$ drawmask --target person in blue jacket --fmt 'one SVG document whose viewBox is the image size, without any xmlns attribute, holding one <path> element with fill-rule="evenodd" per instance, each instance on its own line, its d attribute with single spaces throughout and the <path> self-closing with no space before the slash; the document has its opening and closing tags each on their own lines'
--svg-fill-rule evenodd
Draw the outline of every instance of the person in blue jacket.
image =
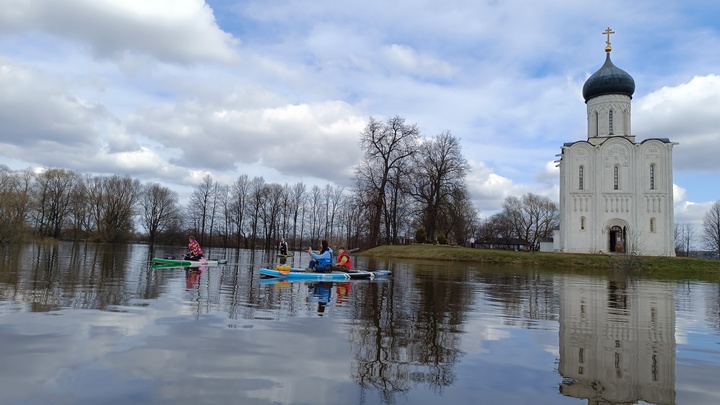
<svg viewBox="0 0 720 405">
<path fill-rule="evenodd" d="M 321 249 L 319 254 L 313 252 L 312 248 L 309 248 L 308 251 L 312 258 L 306 271 L 311 272 L 317 272 L 326 273 L 332 271 L 333 258 L 332 253 L 332 249 L 328 245 L 327 240 L 321 240 Z"/>
</svg>

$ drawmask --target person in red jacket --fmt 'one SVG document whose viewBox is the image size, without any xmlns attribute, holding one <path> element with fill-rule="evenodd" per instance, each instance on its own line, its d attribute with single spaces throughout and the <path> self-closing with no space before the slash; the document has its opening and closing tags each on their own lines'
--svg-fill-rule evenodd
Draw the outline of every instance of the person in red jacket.
<svg viewBox="0 0 720 405">
<path fill-rule="evenodd" d="M 194 236 L 189 236 L 188 251 L 185 257 L 185 260 L 200 260 L 203 256 L 203 252 L 200 245 L 197 241 Z"/>
<path fill-rule="evenodd" d="M 350 256 L 346 251 L 344 247 L 338 247 L 338 258 L 337 262 L 334 266 L 337 270 L 348 271 L 352 270 L 352 260 Z"/>
</svg>

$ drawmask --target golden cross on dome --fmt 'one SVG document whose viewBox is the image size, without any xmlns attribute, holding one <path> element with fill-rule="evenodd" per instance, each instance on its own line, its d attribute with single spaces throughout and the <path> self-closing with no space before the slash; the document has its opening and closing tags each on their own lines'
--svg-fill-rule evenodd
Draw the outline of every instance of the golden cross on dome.
<svg viewBox="0 0 720 405">
<path fill-rule="evenodd" d="M 610 52 L 612 49 L 610 39 L 610 35 L 616 33 L 609 27 L 602 33 L 607 35 L 606 46 L 605 50 L 606 52 Z"/>
</svg>

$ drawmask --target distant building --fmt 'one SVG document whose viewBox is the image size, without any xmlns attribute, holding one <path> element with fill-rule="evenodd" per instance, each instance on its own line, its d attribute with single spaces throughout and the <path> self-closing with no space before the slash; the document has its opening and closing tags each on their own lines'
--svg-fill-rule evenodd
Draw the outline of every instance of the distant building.
<svg viewBox="0 0 720 405">
<path fill-rule="evenodd" d="M 656 256 L 674 256 L 674 226 L 672 151 L 675 144 L 664 138 L 649 138 L 637 144 L 631 132 L 631 101 L 635 88 L 635 82 L 629 74 L 615 66 L 610 59 L 610 34 L 614 33 L 608 28 L 604 33 L 608 36 L 605 63 L 600 69 L 588 78 L 583 87 L 583 94 L 587 107 L 587 140 L 565 143 L 562 148 L 558 164 L 560 171 L 560 230 L 555 233 L 557 249 L 561 252 L 584 253 L 631 253 Z"/>
<path fill-rule="evenodd" d="M 548 237 L 546 238 L 540 238 L 539 241 L 539 251 L 542 252 L 553 252 L 554 250 L 554 243 L 553 238 Z"/>
<path fill-rule="evenodd" d="M 530 249 L 530 245 L 528 241 L 523 239 L 513 238 L 487 238 L 475 242 L 475 246 L 486 249 L 497 249 L 506 250 L 521 251 L 525 251 Z"/>
</svg>

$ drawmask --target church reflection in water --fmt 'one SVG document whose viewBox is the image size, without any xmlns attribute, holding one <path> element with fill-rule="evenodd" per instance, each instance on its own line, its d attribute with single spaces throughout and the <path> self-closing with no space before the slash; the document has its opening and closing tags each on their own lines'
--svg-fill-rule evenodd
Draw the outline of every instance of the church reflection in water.
<svg viewBox="0 0 720 405">
<path fill-rule="evenodd" d="M 588 400 L 588 404 L 632 404 L 642 401 L 654 404 L 675 404 L 675 304 L 673 283 L 643 281 L 642 288 L 636 288 L 631 281 L 624 279 L 611 279 L 603 283 L 583 283 L 584 278 L 562 277 L 560 285 L 560 311 L 559 342 L 560 354 L 559 371 L 564 380 L 560 385 L 560 392 L 564 395 Z"/>
</svg>

